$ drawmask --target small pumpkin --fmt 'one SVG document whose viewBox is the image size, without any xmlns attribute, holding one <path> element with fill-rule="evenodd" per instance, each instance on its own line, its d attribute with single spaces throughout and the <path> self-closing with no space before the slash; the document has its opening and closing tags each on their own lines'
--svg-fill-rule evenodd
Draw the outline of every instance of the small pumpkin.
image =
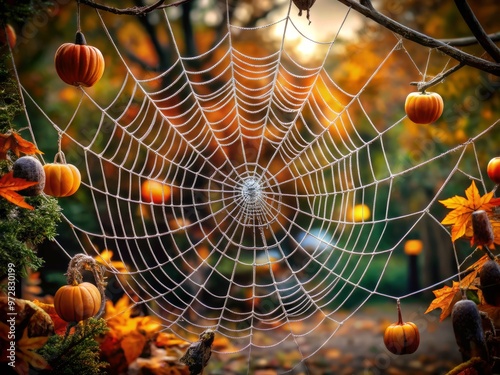
<svg viewBox="0 0 500 375">
<path fill-rule="evenodd" d="M 19 191 L 20 194 L 26 196 L 34 196 L 38 195 L 43 191 L 45 184 L 46 176 L 42 165 L 38 159 L 32 156 L 27 155 L 19 158 L 14 162 L 13 167 L 13 177 L 20 178 L 24 179 L 31 182 L 38 182 L 37 184 L 28 188 Z"/>
<path fill-rule="evenodd" d="M 65 43 L 58 48 L 55 55 L 55 67 L 59 76 L 65 83 L 76 86 L 91 87 L 102 77 L 105 65 L 104 57 L 98 48 L 87 45 L 83 33 L 77 31 L 75 43 Z"/>
<path fill-rule="evenodd" d="M 54 307 L 58 315 L 67 322 L 78 322 L 94 316 L 99 312 L 101 304 L 101 295 L 98 289 L 94 284 L 87 282 L 82 282 L 82 283 L 70 285 L 65 285 L 58 289 L 54 297 Z"/>
<path fill-rule="evenodd" d="M 410 120 L 417 124 L 429 124 L 435 122 L 442 115 L 444 108 L 444 103 L 441 96 L 436 93 L 423 91 L 425 92 L 413 92 L 408 95 L 405 102 L 405 112 Z"/>
<path fill-rule="evenodd" d="M 45 194 L 55 197 L 66 197 L 75 193 L 79 188 L 81 181 L 81 175 L 79 170 L 73 164 L 59 163 L 48 163 L 43 166 L 44 172 L 45 170 L 46 180 L 44 190 Z"/>
<path fill-rule="evenodd" d="M 17 39 L 17 35 L 12 25 L 6 23 L 5 27 L 1 26 L 0 27 L 0 45 L 9 45 L 10 49 L 14 49 Z"/>
<path fill-rule="evenodd" d="M 394 354 L 401 355 L 414 353 L 418 348 L 420 341 L 420 337 L 418 327 L 412 322 L 403 322 L 399 302 L 398 305 L 398 322 L 394 323 L 387 327 L 384 333 L 384 343 L 387 349 Z"/>
<path fill-rule="evenodd" d="M 141 195 L 144 202 L 151 203 L 162 204 L 169 200 L 171 194 L 171 190 L 170 186 L 154 180 L 145 180 L 141 186 Z"/>
<path fill-rule="evenodd" d="M 487 166 L 487 173 L 490 179 L 496 184 L 500 184 L 500 157 L 493 157 L 489 162 Z"/>
</svg>

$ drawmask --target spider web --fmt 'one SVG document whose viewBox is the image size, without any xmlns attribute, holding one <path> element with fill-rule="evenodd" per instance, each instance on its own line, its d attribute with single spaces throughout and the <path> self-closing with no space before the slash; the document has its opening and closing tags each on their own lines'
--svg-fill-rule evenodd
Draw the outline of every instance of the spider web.
<svg viewBox="0 0 500 375">
<path fill-rule="evenodd" d="M 60 248 L 69 256 L 79 250 L 96 257 L 103 248 L 113 250 L 113 260 L 122 260 L 129 268 L 121 271 L 108 262 L 107 269 L 116 275 L 115 282 L 148 313 L 157 316 L 165 327 L 189 341 L 208 328 L 229 339 L 239 351 L 247 350 L 250 362 L 252 349 L 290 346 L 300 353 L 302 362 L 314 354 L 373 296 L 401 300 L 414 294 L 395 294 L 379 289 L 393 258 L 423 220 L 441 228 L 435 206 L 440 194 L 456 175 L 482 180 L 475 149 L 476 143 L 495 128 L 496 123 L 483 127 L 468 142 L 444 149 L 436 149 L 433 156 L 402 166 L 392 140 L 400 135 L 405 118 L 388 113 L 383 118 L 371 112 L 369 88 L 387 67 L 387 61 L 395 55 L 417 74 L 423 74 L 398 37 L 363 86 L 353 93 L 339 85 L 332 76 L 331 61 L 343 47 L 337 44 L 352 16 L 347 9 L 340 22 L 329 24 L 329 40 L 316 41 L 307 36 L 309 25 L 300 23 L 291 4 L 276 19 L 249 29 L 229 20 L 219 41 L 202 53 L 189 57 L 185 56 L 169 10 L 155 12 L 170 41 L 175 63 L 160 73 L 146 73 L 136 67 L 101 13 L 95 13 L 111 46 L 104 54 L 116 54 L 124 71 L 119 89 L 108 104 L 98 98 L 102 92 L 81 88 L 81 98 L 70 119 L 54 121 L 47 110 L 23 88 L 28 112 L 40 112 L 63 141 L 63 151 L 81 156 L 82 185 L 79 194 L 87 199 L 86 209 L 93 213 L 94 223 L 80 222 L 77 214 L 64 217 L 74 236 L 77 249 Z M 431 176 L 436 165 L 447 170 L 447 175 L 418 208 L 411 204 L 392 207 L 410 194 L 406 185 L 418 172 Z M 148 203 L 141 194 L 141 184 L 150 179 L 169 185 L 172 194 L 162 203 Z M 277 39 L 268 43 L 266 52 L 245 49 L 244 41 L 279 34 Z M 315 47 L 315 59 L 305 62 L 293 52 L 298 40 Z M 49 131 L 46 127 L 43 133 L 31 130 L 35 141 Z M 319 342 L 311 338 L 324 333 L 326 327 L 329 335 Z M 354 211 L 363 206 L 362 216 Z M 464 160 L 473 160 L 464 169 Z"/>
</svg>

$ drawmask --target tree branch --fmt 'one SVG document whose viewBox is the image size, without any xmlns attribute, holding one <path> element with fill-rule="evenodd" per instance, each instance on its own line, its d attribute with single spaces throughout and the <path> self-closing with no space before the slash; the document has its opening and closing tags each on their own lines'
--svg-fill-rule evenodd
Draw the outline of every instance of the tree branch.
<svg viewBox="0 0 500 375">
<path fill-rule="evenodd" d="M 446 44 L 457 47 L 462 47 L 474 45 L 479 43 L 477 38 L 473 36 L 469 36 L 471 37 L 456 38 L 450 39 L 440 39 L 440 41 Z M 498 32 L 491 34 L 487 35 L 489 39 L 490 39 L 495 42 L 496 41 L 500 41 L 500 32 Z"/>
<path fill-rule="evenodd" d="M 175 7 L 192 0 L 180 0 L 176 2 L 169 4 L 162 4 L 167 0 L 160 0 L 150 5 L 141 7 L 136 6 L 122 9 L 104 5 L 97 3 L 92 0 L 79 0 L 81 4 L 89 6 L 93 8 L 120 15 L 144 15 L 153 11 L 157 9 L 161 9 L 171 7 Z"/>
<path fill-rule="evenodd" d="M 500 77 L 500 64 L 483 59 L 460 50 L 439 40 L 426 35 L 401 24 L 384 15 L 373 8 L 370 0 L 363 0 L 363 5 L 354 0 L 338 0 L 338 1 L 379 24 L 391 31 L 392 31 L 406 39 L 413 41 L 421 45 L 432 48 L 437 48 L 442 52 L 463 64 Z"/>
<path fill-rule="evenodd" d="M 476 17 L 473 12 L 466 0 L 455 0 L 455 3 L 462 16 L 462 17 L 467 24 L 469 28 L 480 44 L 484 49 L 496 62 L 500 62 L 500 50 L 493 42 L 488 36 Z"/>
</svg>

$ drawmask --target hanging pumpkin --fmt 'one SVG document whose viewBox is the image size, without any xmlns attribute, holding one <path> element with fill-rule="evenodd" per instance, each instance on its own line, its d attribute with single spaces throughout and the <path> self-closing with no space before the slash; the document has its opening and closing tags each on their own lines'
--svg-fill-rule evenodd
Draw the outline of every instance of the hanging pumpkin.
<svg viewBox="0 0 500 375">
<path fill-rule="evenodd" d="M 75 193 L 79 188 L 81 181 L 81 175 L 79 170 L 72 164 L 60 163 L 48 163 L 43 166 L 46 178 L 44 192 L 48 195 L 55 197 L 66 197 Z"/>
<path fill-rule="evenodd" d="M 405 112 L 410 120 L 417 124 L 429 124 L 435 122 L 441 115 L 443 113 L 444 105 L 442 98 L 439 94 L 432 92 L 427 92 L 413 92 L 408 95 L 405 102 Z"/>
<path fill-rule="evenodd" d="M 91 87 L 102 77 L 104 70 L 105 64 L 103 56 L 99 49 L 95 47 L 87 45 L 83 33 L 77 31 L 75 43 L 66 43 L 60 46 L 56 52 L 55 57 L 55 67 L 58 74 L 61 79 L 69 85 Z"/>
<path fill-rule="evenodd" d="M 398 322 L 394 323 L 387 327 L 384 333 L 384 343 L 387 349 L 394 354 L 401 355 L 414 353 L 417 349 L 419 345 L 420 339 L 418 327 L 412 322 L 403 322 L 401 312 L 400 306 L 399 302 L 397 307 L 398 311 Z"/>
<path fill-rule="evenodd" d="M 97 287 L 91 283 L 87 282 L 83 282 L 79 284 L 75 282 L 73 285 L 65 285 L 58 289 L 54 297 L 54 306 L 57 313 L 62 319 L 68 322 L 78 322 L 94 316 L 98 313 L 101 305 L 101 295 Z"/>
</svg>

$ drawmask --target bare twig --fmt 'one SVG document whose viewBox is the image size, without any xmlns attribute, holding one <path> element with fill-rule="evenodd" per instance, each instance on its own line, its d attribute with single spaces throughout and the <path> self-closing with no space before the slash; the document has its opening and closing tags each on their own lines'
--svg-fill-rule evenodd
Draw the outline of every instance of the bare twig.
<svg viewBox="0 0 500 375">
<path fill-rule="evenodd" d="M 462 363 L 458 365 L 447 373 L 446 375 L 456 375 L 469 368 L 471 368 L 483 362 L 485 362 L 479 357 L 473 357 L 467 361 Z"/>
<path fill-rule="evenodd" d="M 401 24 L 377 11 L 373 7 L 370 0 L 363 0 L 363 5 L 355 0 L 337 0 L 340 2 L 372 20 L 391 31 L 392 31 L 406 39 L 413 41 L 421 45 L 432 48 L 436 48 L 445 54 L 468 66 L 470 66 L 485 72 L 490 73 L 496 76 L 500 76 L 500 64 L 483 59 L 465 52 L 441 41 L 419 32 L 413 29 Z"/>
<path fill-rule="evenodd" d="M 410 85 L 417 86 L 417 89 L 422 92 L 431 87 L 439 83 L 445 78 L 460 69 L 466 65 L 462 63 L 458 63 L 458 64 L 442 73 L 439 74 L 429 81 L 425 82 L 410 82 Z"/>
<path fill-rule="evenodd" d="M 171 7 L 176 7 L 192 0 L 183 0 L 177 1 L 173 3 L 168 4 L 164 4 L 166 0 L 160 0 L 150 5 L 141 7 L 131 7 L 122 9 L 101 4 L 95 2 L 91 0 L 80 0 L 80 3 L 89 6 L 93 8 L 120 15 L 144 15 L 153 11 L 157 9 L 161 9 Z"/>
<path fill-rule="evenodd" d="M 484 49 L 496 62 L 500 62 L 500 50 L 491 39 L 490 39 L 473 12 L 466 0 L 455 0 L 455 3 L 462 16 L 462 17 L 467 24 L 469 28 L 480 44 Z"/>
</svg>

